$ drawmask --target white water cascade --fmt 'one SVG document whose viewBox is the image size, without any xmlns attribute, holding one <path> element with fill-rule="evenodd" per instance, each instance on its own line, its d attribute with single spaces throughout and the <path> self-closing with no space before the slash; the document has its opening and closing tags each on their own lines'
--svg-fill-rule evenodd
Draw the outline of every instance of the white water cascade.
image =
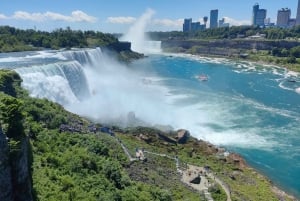
<svg viewBox="0 0 300 201">
<path fill-rule="evenodd" d="M 93 119 L 102 123 L 115 124 L 126 126 L 130 124 L 143 125 L 157 124 L 165 122 L 163 118 L 158 120 L 156 115 L 162 111 L 166 111 L 168 107 L 162 100 L 165 96 L 165 92 L 162 87 L 151 84 L 151 80 L 145 79 L 143 72 L 136 72 L 119 63 L 108 55 L 102 52 L 100 48 L 95 49 L 91 49 L 56 52 L 49 53 L 48 57 L 60 58 L 59 62 L 56 60 L 47 64 L 43 64 L 44 60 L 37 55 L 34 59 L 40 59 L 40 65 L 36 65 L 29 67 L 19 67 L 15 69 L 21 76 L 23 80 L 22 85 L 29 91 L 31 96 L 41 98 L 45 98 L 61 104 L 70 111 Z M 45 52 L 39 52 L 41 56 Z"/>
</svg>

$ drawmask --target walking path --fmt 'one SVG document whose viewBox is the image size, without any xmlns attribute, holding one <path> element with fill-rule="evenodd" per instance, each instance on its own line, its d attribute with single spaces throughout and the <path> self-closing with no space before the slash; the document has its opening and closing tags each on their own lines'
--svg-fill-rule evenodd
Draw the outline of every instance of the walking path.
<svg viewBox="0 0 300 201">
<path fill-rule="evenodd" d="M 131 156 L 128 150 L 125 146 L 119 139 L 115 137 L 115 138 L 117 141 L 117 143 L 118 141 L 121 146 L 125 154 L 126 154 L 130 161 L 134 161 L 138 159 L 136 158 L 131 157 Z"/>
<path fill-rule="evenodd" d="M 143 152 L 146 153 L 175 160 L 176 169 L 178 173 L 182 176 L 181 181 L 191 187 L 198 191 L 203 193 L 207 201 L 213 201 L 213 199 L 211 196 L 210 192 L 208 192 L 208 188 L 212 185 L 209 181 L 207 177 L 209 177 L 210 178 L 221 186 L 225 192 L 227 196 L 227 201 L 231 201 L 230 192 L 229 188 L 218 178 L 212 173 L 210 171 L 209 173 L 202 167 L 195 166 L 188 164 L 187 165 L 187 169 L 184 170 L 180 169 L 179 165 L 179 161 L 178 157 L 168 156 L 170 155 L 165 154 L 157 153 L 144 150 Z M 126 147 L 119 139 L 115 137 L 117 141 L 121 146 L 125 153 L 128 157 L 130 161 L 134 161 L 138 160 L 137 158 L 133 158 Z M 197 178 L 201 180 L 199 181 L 201 182 L 191 183 L 191 181 Z"/>
<path fill-rule="evenodd" d="M 208 176 L 216 182 L 222 187 L 225 192 L 227 196 L 227 201 L 231 201 L 231 194 L 230 190 L 227 185 L 226 185 L 218 178 L 214 175 L 212 174 L 214 173 L 209 173 Z"/>
</svg>

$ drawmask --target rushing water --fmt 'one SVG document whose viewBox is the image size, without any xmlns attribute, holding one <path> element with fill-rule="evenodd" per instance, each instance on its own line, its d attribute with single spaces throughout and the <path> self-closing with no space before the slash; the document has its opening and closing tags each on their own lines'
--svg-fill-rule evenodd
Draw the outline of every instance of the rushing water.
<svg viewBox="0 0 300 201">
<path fill-rule="evenodd" d="M 45 97 L 61 104 L 70 111 L 107 123 L 117 123 L 121 125 L 171 125 L 174 129 L 185 128 L 191 131 L 192 135 L 239 153 L 245 157 L 250 164 L 265 174 L 278 185 L 300 197 L 300 128 L 299 124 L 300 116 L 300 75 L 276 67 L 255 65 L 250 63 L 240 62 L 234 62 L 224 59 L 213 59 L 175 55 L 152 55 L 144 59 L 138 60 L 127 67 L 116 62 L 108 57 L 99 49 L 93 49 L 66 51 L 52 51 L 0 54 L 0 68 L 6 68 L 15 69 L 22 77 L 24 87 L 29 90 L 31 95 L 37 97 Z M 208 75 L 208 81 L 201 81 L 196 77 L 201 74 Z"/>
</svg>

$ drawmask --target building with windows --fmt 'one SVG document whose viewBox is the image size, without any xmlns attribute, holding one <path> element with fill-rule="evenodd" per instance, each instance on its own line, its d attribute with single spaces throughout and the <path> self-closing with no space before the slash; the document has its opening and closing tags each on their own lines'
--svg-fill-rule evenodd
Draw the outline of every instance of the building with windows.
<svg viewBox="0 0 300 201">
<path fill-rule="evenodd" d="M 199 22 L 192 22 L 192 18 L 187 18 L 189 19 L 184 19 L 183 30 L 183 32 L 196 31 L 203 30 L 207 27 L 206 26 L 204 23 L 203 25 Z"/>
<path fill-rule="evenodd" d="M 265 21 L 267 13 L 267 10 L 265 9 L 260 9 L 258 4 L 255 4 L 253 7 L 252 26 L 253 25 L 259 26 L 263 26 L 265 25 Z"/>
<path fill-rule="evenodd" d="M 218 26 L 218 9 L 214 9 L 216 10 L 211 10 L 210 13 L 210 28 L 217 28 Z"/>
<path fill-rule="evenodd" d="M 229 23 L 225 23 L 225 18 L 221 18 L 223 19 L 219 20 L 219 27 L 229 27 L 230 24 Z"/>
<path fill-rule="evenodd" d="M 296 25 L 300 25 L 300 0 L 298 0 L 298 5 L 297 12 L 296 21 L 295 25 L 298 26 Z"/>
<path fill-rule="evenodd" d="M 277 20 L 277 26 L 280 27 L 285 28 L 289 27 L 291 16 L 291 10 L 287 8 L 283 8 L 279 10 L 278 9 Z"/>
<path fill-rule="evenodd" d="M 186 32 L 191 31 L 192 27 L 192 18 L 187 18 L 189 19 L 184 19 L 183 30 L 183 32 Z"/>
</svg>

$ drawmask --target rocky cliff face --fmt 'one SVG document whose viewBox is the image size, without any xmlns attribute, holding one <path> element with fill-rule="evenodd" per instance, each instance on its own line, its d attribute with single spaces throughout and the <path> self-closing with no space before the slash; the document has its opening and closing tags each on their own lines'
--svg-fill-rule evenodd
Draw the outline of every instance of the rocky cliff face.
<svg viewBox="0 0 300 201">
<path fill-rule="evenodd" d="M 18 143 L 18 145 L 11 150 L 8 145 L 8 141 L 6 139 L 6 134 L 5 136 L 0 129 L 0 201 L 33 201 L 32 194 L 32 189 L 30 169 L 29 154 L 30 154 L 29 150 L 29 141 L 27 137 L 22 138 Z"/>
<path fill-rule="evenodd" d="M 12 195 L 12 183 L 11 170 L 9 162 L 9 155 L 8 144 L 6 138 L 6 136 L 2 133 L 2 129 L 0 127 L 0 200 L 3 201 L 11 201 L 13 200 Z"/>
<path fill-rule="evenodd" d="M 29 149 L 29 141 L 27 137 L 23 137 L 20 141 L 20 146 L 18 150 L 10 156 L 11 160 L 11 170 L 13 193 L 13 200 L 16 201 L 32 201 L 32 186 L 30 169 L 29 154 L 30 154 Z"/>
</svg>

